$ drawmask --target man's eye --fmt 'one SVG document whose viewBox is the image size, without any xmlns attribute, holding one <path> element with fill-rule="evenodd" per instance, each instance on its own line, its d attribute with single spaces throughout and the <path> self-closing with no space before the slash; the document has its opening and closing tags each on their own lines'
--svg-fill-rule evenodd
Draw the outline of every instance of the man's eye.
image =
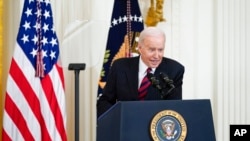
<svg viewBox="0 0 250 141">
<path fill-rule="evenodd" d="M 153 52 L 155 50 L 152 48 L 150 48 L 149 51 Z"/>
<path fill-rule="evenodd" d="M 159 52 L 163 52 L 163 49 L 159 49 Z"/>
</svg>

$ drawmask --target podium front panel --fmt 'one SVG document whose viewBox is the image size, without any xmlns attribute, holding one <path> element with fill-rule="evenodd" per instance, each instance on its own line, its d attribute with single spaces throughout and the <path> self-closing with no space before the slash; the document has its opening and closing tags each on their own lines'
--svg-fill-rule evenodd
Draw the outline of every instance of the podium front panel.
<svg viewBox="0 0 250 141">
<path fill-rule="evenodd" d="M 187 133 L 185 141 L 216 141 L 215 137 L 213 121 L 210 100 L 205 99 L 203 100 L 173 100 L 151 101 L 135 101 L 119 102 L 116 104 L 109 110 L 100 117 L 98 118 L 97 125 L 97 141 L 152 141 L 150 130 L 150 125 L 155 115 L 160 112 L 164 110 L 172 110 L 177 112 L 182 116 L 186 123 L 187 129 Z"/>
</svg>

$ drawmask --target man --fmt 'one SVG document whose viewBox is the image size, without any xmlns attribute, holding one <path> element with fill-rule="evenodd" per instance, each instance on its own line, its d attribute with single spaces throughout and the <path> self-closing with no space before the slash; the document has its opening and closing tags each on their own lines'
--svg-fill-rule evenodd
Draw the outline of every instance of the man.
<svg viewBox="0 0 250 141">
<path fill-rule="evenodd" d="M 174 60 L 164 57 L 165 39 L 166 41 L 164 32 L 159 29 L 155 27 L 148 27 L 143 30 L 140 35 L 138 43 L 138 50 L 140 55 L 136 57 L 118 59 L 113 63 L 108 76 L 105 88 L 102 95 L 97 102 L 97 115 L 98 117 L 106 111 L 111 107 L 118 101 L 126 101 L 149 100 L 165 100 L 182 99 L 182 89 L 184 70 L 184 66 Z M 151 80 L 151 84 L 147 90 L 145 85 L 144 87 L 144 92 L 143 96 L 140 96 L 140 88 L 144 83 L 144 77 Z M 145 71 L 150 67 L 150 75 Z"/>
</svg>

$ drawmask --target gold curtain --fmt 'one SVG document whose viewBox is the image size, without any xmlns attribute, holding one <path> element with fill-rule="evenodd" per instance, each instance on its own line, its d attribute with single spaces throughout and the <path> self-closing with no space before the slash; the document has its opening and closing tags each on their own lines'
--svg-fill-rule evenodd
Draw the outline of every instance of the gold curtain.
<svg viewBox="0 0 250 141">
<path fill-rule="evenodd" d="M 3 29 L 3 14 L 2 16 L 3 10 L 3 0 L 0 0 L 0 81 L 1 79 L 0 84 L 0 91 L 2 94 L 2 70 L 3 64 L 2 66 L 3 62 L 3 56 L 2 58 L 3 54 L 3 39 L 2 35 Z"/>
<path fill-rule="evenodd" d="M 3 33 L 2 35 L 3 31 L 3 0 L 0 0 L 0 141 L 2 140 L 2 122 L 3 106 L 3 99 L 2 101 L 3 95 L 2 96 L 3 92 L 3 87 L 2 89 L 3 85 L 2 87 L 3 83 L 2 73 L 3 67 L 3 35 L 2 37 Z"/>
</svg>

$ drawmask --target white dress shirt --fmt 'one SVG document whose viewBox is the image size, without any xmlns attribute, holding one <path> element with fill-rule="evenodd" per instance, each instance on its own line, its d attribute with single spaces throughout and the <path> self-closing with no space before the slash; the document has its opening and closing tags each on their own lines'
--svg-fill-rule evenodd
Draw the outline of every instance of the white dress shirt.
<svg viewBox="0 0 250 141">
<path fill-rule="evenodd" d="M 148 66 L 142 61 L 141 56 L 139 59 L 139 66 L 138 81 L 138 90 L 141 84 L 142 79 L 144 78 L 147 73 Z M 156 68 L 150 68 L 152 69 L 151 73 L 154 73 Z"/>
</svg>

